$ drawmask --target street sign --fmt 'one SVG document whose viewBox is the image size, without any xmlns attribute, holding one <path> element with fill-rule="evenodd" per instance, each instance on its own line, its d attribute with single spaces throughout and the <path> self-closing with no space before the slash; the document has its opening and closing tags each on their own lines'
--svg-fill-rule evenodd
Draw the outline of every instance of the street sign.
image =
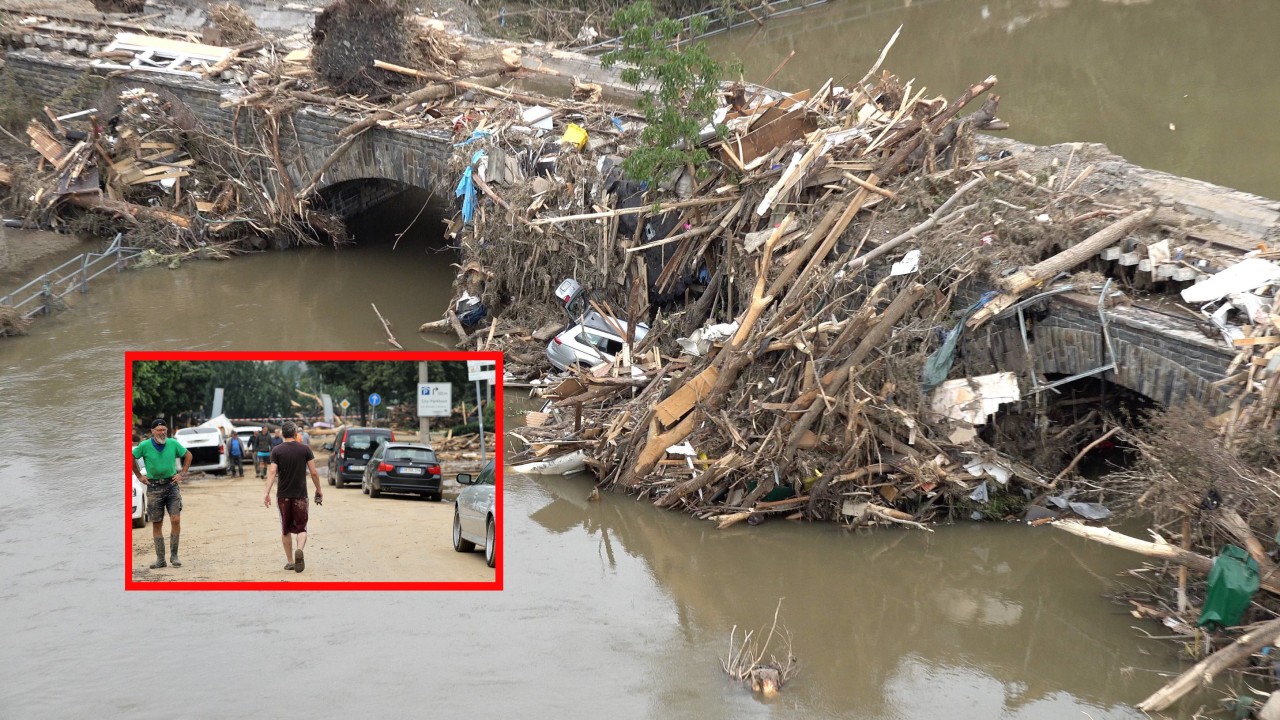
<svg viewBox="0 0 1280 720">
<path fill-rule="evenodd" d="M 452 403 L 451 399 L 452 383 L 418 383 L 418 417 L 449 417 L 452 413 Z"/>
<path fill-rule="evenodd" d="M 376 393 L 373 393 L 369 395 L 368 401 L 370 405 L 376 407 L 381 403 L 381 399 L 380 395 Z"/>
<path fill-rule="evenodd" d="M 495 373 L 496 361 L 488 360 L 484 361 L 467 361 L 469 381 L 486 381 L 490 383 L 495 383 Z"/>
<path fill-rule="evenodd" d="M 350 402 L 346 399 L 345 399 L 341 401 L 340 406 L 344 411 L 350 407 Z"/>
</svg>

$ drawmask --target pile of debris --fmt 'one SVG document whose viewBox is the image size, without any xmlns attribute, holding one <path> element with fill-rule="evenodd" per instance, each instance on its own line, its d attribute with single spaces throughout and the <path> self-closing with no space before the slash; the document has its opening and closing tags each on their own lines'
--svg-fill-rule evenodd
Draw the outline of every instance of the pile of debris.
<svg viewBox="0 0 1280 720">
<path fill-rule="evenodd" d="M 60 107 L 32 120 L 27 133 L 39 156 L 10 168 L 8 210 L 34 226 L 67 228 L 69 207 L 89 208 L 116 219 L 105 226 L 74 213 L 74 224 L 88 222 L 92 231 L 103 233 L 149 225 L 129 243 L 154 249 L 167 257 L 194 252 L 217 257 L 273 245 L 310 244 L 322 238 L 341 243 L 347 236 L 341 220 L 325 211 L 318 195 L 323 174 L 367 131 L 375 127 L 428 128 L 451 126 L 450 106 L 474 104 L 457 96 L 473 88 L 503 99 L 526 95 L 491 89 L 522 66 L 520 52 L 505 43 L 466 44 L 439 21 L 408 14 L 403 4 L 351 0 L 330 4 L 317 45 L 285 52 L 278 39 L 262 37 L 247 16 L 233 6 L 215 6 L 204 40 L 172 31 L 142 35 L 145 26 L 117 22 L 130 30 L 92 47 L 90 66 L 99 74 L 145 73 L 237 83 L 246 91 L 223 104 L 237 111 L 238 137 L 227 138 L 205 127 L 180 100 L 165 91 L 119 85 L 114 95 L 94 93 L 96 108 Z M 358 116 L 333 156 L 298 187 L 286 170 L 300 164 L 292 111 L 307 104 Z M 388 105 L 377 102 L 387 92 L 365 88 L 359 95 L 346 94 L 347 84 L 328 81 L 341 62 L 354 63 L 346 80 L 373 79 L 382 89 L 429 83 Z M 397 37 L 407 53 L 355 58 L 345 49 L 355 38 L 378 51 Z M 348 17 L 373 8 L 392 14 L 397 22 L 373 27 Z M 25 18 L 21 27 L 45 27 L 46 17 Z M 102 42 L 100 28 L 94 28 L 94 42 Z M 26 36 L 16 35 L 15 43 L 29 42 Z"/>
<path fill-rule="evenodd" d="M 143 88 L 129 88 L 119 93 L 114 110 L 100 113 L 97 107 L 57 116 L 46 106 L 46 121 L 31 119 L 26 132 L 39 160 L 12 168 L 9 208 L 33 225 L 59 227 L 66 224 L 64 206 L 91 210 L 123 223 L 119 230 L 140 230 L 130 242 L 169 255 L 196 253 L 215 258 L 262 247 L 265 238 L 279 237 L 285 243 L 314 241 L 315 228 L 325 229 L 340 239 L 344 233 L 341 221 L 309 209 L 301 218 L 279 206 L 262 185 L 246 180 L 254 176 L 246 169 L 254 161 L 227 141 L 208 134 L 177 100 Z"/>
<path fill-rule="evenodd" d="M 981 208 L 1029 204 L 1035 193 L 1019 184 L 991 180 L 991 171 L 1012 166 L 1009 158 L 975 158 L 969 138 L 975 130 L 997 127 L 995 95 L 964 119 L 958 112 L 996 84 L 994 76 L 969 88 L 953 102 L 931 98 L 886 74 L 875 83 L 788 96 L 733 88 L 723 116 L 731 135 L 717 143 L 721 161 L 708 178 L 687 173 L 671 181 L 673 200 L 657 205 L 615 172 L 632 128 L 616 118 L 568 118 L 560 143 L 540 140 L 531 113 L 489 119 L 462 150 L 471 157 L 460 190 L 470 181 L 482 192 L 463 209 L 466 286 L 502 315 L 481 340 L 490 343 L 496 325 L 550 294 L 553 280 L 568 275 L 590 280 L 597 316 L 612 319 L 624 344 L 620 353 L 561 387 L 554 411 L 517 434 L 532 442 L 527 460 L 544 463 L 576 453 L 601 480 L 727 523 L 766 513 L 916 523 L 954 494 L 972 495 L 985 478 L 1007 483 L 1011 472 L 989 462 L 995 452 L 975 440 L 952 442 L 949 415 L 970 416 L 928 398 L 920 381 L 930 361 L 932 386 L 945 379 L 951 358 L 928 360 L 968 277 L 980 271 L 984 284 L 1055 242 L 1032 217 L 992 224 Z M 1086 221 L 1105 237 L 1122 237 L 1151 215 L 1121 211 Z M 506 329 L 499 337 L 518 377 L 521 333 Z M 1068 217 L 1081 215 L 1086 198 L 1064 195 L 1055 209 Z M 920 245 L 893 267 L 877 261 L 913 239 Z M 521 183 L 530 157 L 541 177 Z M 893 203 L 905 207 L 882 215 L 863 211 Z M 586 141 L 573 142 L 574 129 L 585 125 Z M 1037 473 L 1022 469 L 1028 483 L 1043 483 Z M 697 301 L 680 303 L 698 288 Z"/>
<path fill-rule="evenodd" d="M 985 346 L 995 325 L 1014 323 L 1040 290 L 1089 292 L 1109 306 L 1124 299 L 1099 274 L 1076 272 L 1102 265 L 1115 247 L 1158 269 L 1166 259 L 1191 267 L 1190 279 L 1206 277 L 1215 249 L 1182 242 L 1156 219 L 1156 209 L 1106 204 L 1092 195 L 1092 166 L 1064 166 L 1039 179 L 1018 168 L 1018 158 L 975 144 L 974 131 L 1001 127 L 994 95 L 965 117 L 959 113 L 996 85 L 992 76 L 947 102 L 883 73 L 856 85 L 788 95 L 757 88 L 729 87 L 720 116 L 729 136 L 704 135 L 719 158 L 701 174 L 687 170 L 648 194 L 620 174 L 621 159 L 635 142 L 637 120 L 622 109 L 561 104 L 471 110 L 458 117 L 456 168 L 462 212 L 454 227 L 465 256 L 458 288 L 496 319 L 468 330 L 458 308 L 427 328 L 453 327 L 466 345 L 506 351 L 510 378 L 543 382 L 542 343 L 581 339 L 600 350 L 548 395 L 553 402 L 514 433 L 530 446 L 510 461 L 529 472 L 560 472 L 587 467 L 600 481 L 727 525 L 768 516 L 914 525 L 957 512 L 1000 519 L 1034 498 L 1094 520 L 1110 514 L 1083 494 L 1054 494 L 1079 459 L 1066 454 L 1053 466 L 1029 464 L 982 441 L 979 427 L 1003 405 L 1021 400 L 1018 376 L 1000 367 L 994 351 L 957 358 L 958 345 Z M 559 299 L 578 306 L 565 317 L 545 301 L 565 276 L 592 286 Z M 1246 416 L 1274 414 L 1275 398 L 1264 392 L 1241 405 Z M 1261 355 L 1249 364 L 1252 382 L 1268 376 Z"/>
</svg>

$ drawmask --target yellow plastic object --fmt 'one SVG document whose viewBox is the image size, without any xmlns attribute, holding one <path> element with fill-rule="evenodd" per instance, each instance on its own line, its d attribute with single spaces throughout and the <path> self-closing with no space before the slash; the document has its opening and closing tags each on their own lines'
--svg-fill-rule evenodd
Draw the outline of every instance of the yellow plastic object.
<svg viewBox="0 0 1280 720">
<path fill-rule="evenodd" d="M 588 137 L 585 129 L 575 124 L 569 124 L 566 129 L 564 134 L 561 139 L 561 143 L 572 145 L 579 150 L 583 149 L 587 142 Z"/>
</svg>

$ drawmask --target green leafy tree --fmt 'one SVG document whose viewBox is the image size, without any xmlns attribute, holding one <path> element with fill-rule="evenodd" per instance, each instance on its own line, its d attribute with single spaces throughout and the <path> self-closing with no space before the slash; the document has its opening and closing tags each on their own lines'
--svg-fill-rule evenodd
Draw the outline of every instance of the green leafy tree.
<svg viewBox="0 0 1280 720">
<path fill-rule="evenodd" d="M 716 96 L 723 67 L 707 54 L 705 43 L 696 42 L 673 47 L 685 29 L 678 20 L 657 16 L 649 0 L 640 0 L 621 9 L 610 19 L 609 30 L 620 35 L 621 47 L 601 56 L 602 65 L 607 68 L 624 62 L 621 79 L 642 92 L 638 104 L 648 125 L 641 133 L 642 144 L 625 159 L 623 166 L 629 177 L 648 182 L 653 188 L 672 171 L 686 165 L 698 168 L 709 160 L 709 153 L 697 144 L 702 128 L 710 121 L 717 106 Z M 695 37 L 705 31 L 708 22 L 703 16 L 691 20 L 692 33 Z M 724 125 L 716 125 L 717 134 L 724 134 Z"/>
<path fill-rule="evenodd" d="M 135 423 L 144 424 L 157 417 L 171 417 L 179 413 L 191 411 L 211 401 L 212 396 L 211 383 L 217 363 L 206 361 L 134 361 L 133 368 L 132 403 Z"/>
<path fill-rule="evenodd" d="M 358 405 L 359 421 L 364 425 L 367 421 L 368 408 L 367 399 L 370 393 L 378 392 L 383 398 L 383 407 L 410 402 L 416 402 L 417 382 L 417 363 L 412 361 L 327 361 L 309 363 L 309 368 L 317 374 L 324 386 L 335 392 L 340 388 L 345 393 L 333 396 L 338 401 L 346 397 Z"/>
</svg>

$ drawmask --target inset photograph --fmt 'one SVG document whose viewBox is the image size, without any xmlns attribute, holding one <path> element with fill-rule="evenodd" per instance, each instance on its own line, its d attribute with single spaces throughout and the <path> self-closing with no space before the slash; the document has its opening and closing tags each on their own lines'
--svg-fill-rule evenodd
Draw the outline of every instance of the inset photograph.
<svg viewBox="0 0 1280 720">
<path fill-rule="evenodd" d="M 127 419 L 125 589 L 501 589 L 501 353 L 126 353 L 126 415 Z"/>
</svg>

